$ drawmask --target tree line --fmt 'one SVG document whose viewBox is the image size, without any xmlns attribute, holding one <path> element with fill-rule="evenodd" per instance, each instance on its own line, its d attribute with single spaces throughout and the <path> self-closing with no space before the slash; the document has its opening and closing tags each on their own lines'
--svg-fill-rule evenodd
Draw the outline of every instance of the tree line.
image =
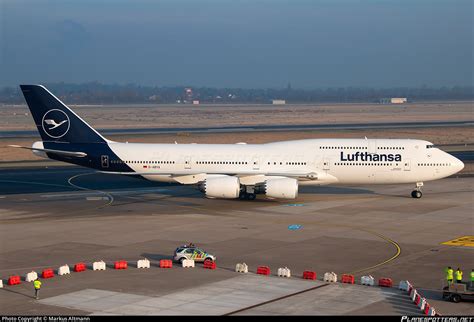
<svg viewBox="0 0 474 322">
<path fill-rule="evenodd" d="M 115 84 L 103 84 L 96 82 L 78 84 L 58 83 L 45 84 L 49 90 L 61 99 L 70 104 L 113 104 L 136 103 L 182 103 L 197 100 L 201 103 L 254 103 L 263 104 L 270 103 L 274 99 L 280 99 L 285 100 L 289 103 L 319 103 L 323 102 L 358 103 L 378 103 L 382 98 L 397 97 L 406 97 L 410 101 L 445 100 L 474 100 L 474 86 L 432 87 L 407 87 L 385 88 L 351 87 L 316 89 L 293 89 L 290 85 L 286 88 L 249 89 L 241 88 L 222 88 L 179 86 L 142 86 L 134 84 L 119 85 Z M 5 87 L 0 89 L 0 103 L 18 104 L 25 103 L 19 87 Z M 192 96 L 185 92 L 185 88 L 192 88 Z"/>
</svg>

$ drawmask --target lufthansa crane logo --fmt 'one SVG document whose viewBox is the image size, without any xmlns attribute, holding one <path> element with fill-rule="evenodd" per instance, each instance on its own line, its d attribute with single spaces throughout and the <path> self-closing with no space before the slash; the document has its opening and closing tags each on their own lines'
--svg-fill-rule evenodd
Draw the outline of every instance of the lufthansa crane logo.
<svg viewBox="0 0 474 322">
<path fill-rule="evenodd" d="M 70 127 L 70 121 L 68 116 L 65 112 L 58 109 L 51 109 L 45 113 L 42 119 L 42 127 L 45 133 L 52 138 L 60 138 L 64 136 L 68 131 Z"/>
</svg>

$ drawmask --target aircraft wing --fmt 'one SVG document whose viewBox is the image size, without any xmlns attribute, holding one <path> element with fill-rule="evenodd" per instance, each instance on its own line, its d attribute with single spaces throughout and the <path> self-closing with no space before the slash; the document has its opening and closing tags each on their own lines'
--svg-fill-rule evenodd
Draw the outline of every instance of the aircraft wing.
<svg viewBox="0 0 474 322">
<path fill-rule="evenodd" d="M 74 157 L 86 157 L 88 153 L 82 152 L 68 151 L 49 149 L 43 149 L 37 148 L 27 147 L 16 145 L 8 145 L 9 147 L 26 149 L 30 150 L 43 152 L 47 153 L 51 153 L 59 155 Z"/>
</svg>

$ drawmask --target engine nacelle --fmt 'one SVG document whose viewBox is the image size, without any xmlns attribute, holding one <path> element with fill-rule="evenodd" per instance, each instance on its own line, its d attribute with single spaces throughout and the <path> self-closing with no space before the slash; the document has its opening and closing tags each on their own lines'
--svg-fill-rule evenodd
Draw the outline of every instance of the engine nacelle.
<svg viewBox="0 0 474 322">
<path fill-rule="evenodd" d="M 270 179 L 265 181 L 263 187 L 263 192 L 266 196 L 280 199 L 293 199 L 297 198 L 298 194 L 298 182 L 296 179 L 288 178 L 281 178 L 279 179 Z"/>
<path fill-rule="evenodd" d="M 207 197 L 214 198 L 234 199 L 239 197 L 240 191 L 240 183 L 238 177 L 226 176 L 221 176 L 219 177 L 214 177 L 208 178 L 203 182 L 199 185 L 199 189 L 206 194 Z"/>
</svg>

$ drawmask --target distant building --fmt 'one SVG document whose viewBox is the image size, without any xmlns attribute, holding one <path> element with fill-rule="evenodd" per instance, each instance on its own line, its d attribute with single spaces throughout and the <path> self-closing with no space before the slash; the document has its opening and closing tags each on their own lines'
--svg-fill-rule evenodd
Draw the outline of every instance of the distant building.
<svg viewBox="0 0 474 322">
<path fill-rule="evenodd" d="M 200 103 L 200 101 L 198 100 L 193 100 L 192 103 L 194 105 L 199 105 Z"/>
<path fill-rule="evenodd" d="M 284 100 L 274 100 L 276 99 L 272 100 L 272 104 L 275 105 L 285 105 L 286 103 L 286 101 Z"/>
<path fill-rule="evenodd" d="M 407 98 L 382 98 L 381 100 L 380 98 L 380 103 L 383 104 L 402 104 L 407 103 Z"/>
<path fill-rule="evenodd" d="M 188 101 L 188 102 L 192 101 L 193 97 L 193 92 L 192 88 L 185 88 L 184 97 L 184 101 Z"/>
</svg>

